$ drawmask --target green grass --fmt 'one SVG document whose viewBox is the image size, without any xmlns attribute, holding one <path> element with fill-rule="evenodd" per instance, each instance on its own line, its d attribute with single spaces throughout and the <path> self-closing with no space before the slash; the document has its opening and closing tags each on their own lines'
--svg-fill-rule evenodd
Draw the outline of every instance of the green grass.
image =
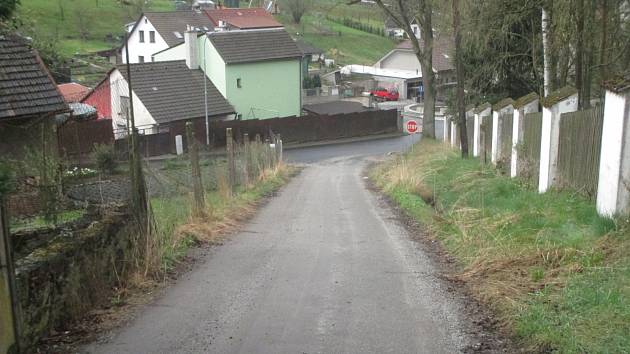
<svg viewBox="0 0 630 354">
<path fill-rule="evenodd" d="M 294 36 L 303 38 L 304 41 L 313 45 L 323 50 L 328 58 L 335 59 L 336 64 L 357 64 L 372 65 L 396 46 L 396 42 L 388 38 L 365 32 L 345 26 L 326 19 L 324 14 L 320 13 L 311 13 L 303 17 L 301 25 L 296 25 L 288 15 L 283 14 L 277 16 L 277 19 L 284 24 L 288 32 Z"/>
<path fill-rule="evenodd" d="M 482 168 L 478 159 L 462 160 L 455 151 L 439 143 L 424 141 L 417 146 L 414 152 L 375 168 L 371 175 L 378 185 L 411 215 L 424 223 L 463 267 L 457 276 L 470 284 L 476 296 L 490 304 L 497 312 L 503 324 L 513 332 L 518 340 L 528 351 L 568 353 L 627 353 L 630 346 L 630 245 L 628 225 L 598 216 L 593 202 L 571 191 L 554 191 L 541 195 L 521 182 L 501 175 L 492 168 Z M 433 202 L 435 209 L 425 203 Z"/>
<path fill-rule="evenodd" d="M 47 221 L 43 216 L 35 216 L 37 217 L 22 219 L 15 219 L 11 221 L 10 228 L 12 232 L 50 227 L 55 225 L 51 222 Z M 85 214 L 85 210 L 72 210 L 61 212 L 57 217 L 57 225 L 78 220 Z"/>
<path fill-rule="evenodd" d="M 123 5 L 117 0 L 23 0 L 18 9 L 18 16 L 24 23 L 25 27 L 36 35 L 45 37 L 50 40 L 57 40 L 62 53 L 68 56 L 77 53 L 85 53 L 108 49 L 120 44 L 116 42 L 108 42 L 105 37 L 111 34 L 115 37 L 124 35 L 123 25 L 136 20 L 139 14 L 138 10 L 128 5 Z M 175 9 L 171 0 L 151 0 L 146 9 L 157 11 L 167 11 Z M 87 34 L 86 38 L 82 38 L 80 29 L 85 29 Z"/>
</svg>

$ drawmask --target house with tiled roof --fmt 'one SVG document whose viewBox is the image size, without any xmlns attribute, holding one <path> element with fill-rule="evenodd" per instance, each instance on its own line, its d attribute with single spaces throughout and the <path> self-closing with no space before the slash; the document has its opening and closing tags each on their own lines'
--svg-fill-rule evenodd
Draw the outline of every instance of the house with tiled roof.
<svg viewBox="0 0 630 354">
<path fill-rule="evenodd" d="M 192 30 L 186 33 L 184 43 L 152 56 L 156 62 L 185 59 L 192 55 L 198 59 L 198 64 L 210 80 L 235 109 L 238 119 L 262 119 L 279 117 L 296 116 L 301 115 L 301 92 L 302 72 L 301 63 L 303 54 L 295 42 L 284 29 L 265 29 L 261 30 L 243 30 L 205 33 L 196 33 Z"/>
<path fill-rule="evenodd" d="M 146 12 L 141 15 L 129 33 L 127 42 L 123 46 L 121 52 L 122 62 L 126 63 L 126 55 L 127 47 L 129 50 L 129 63 L 141 63 L 150 61 L 153 54 L 178 45 L 184 42 L 183 34 L 188 26 L 192 26 L 202 31 L 214 31 L 214 24 L 203 11 L 184 10 L 186 11 L 154 12 Z"/>
<path fill-rule="evenodd" d="M 62 95 L 64 99 L 67 103 L 74 103 L 79 102 L 90 92 L 90 88 L 77 83 L 66 83 L 64 84 L 59 84 L 58 88 Z"/>
<path fill-rule="evenodd" d="M 56 137 L 53 133 L 57 116 L 71 111 L 64 100 L 55 82 L 36 51 L 32 48 L 27 40 L 16 35 L 0 33 L 0 157 L 19 156 L 28 149 L 35 149 L 43 145 L 42 136 L 50 143 L 50 149 L 54 150 L 56 146 Z"/>
<path fill-rule="evenodd" d="M 454 86 L 456 82 L 456 78 L 452 56 L 454 46 L 450 36 L 439 36 L 434 38 L 433 47 L 433 70 L 436 75 L 438 90 L 438 98 L 443 97 L 447 89 Z M 413 45 L 410 39 L 400 43 L 399 45 L 377 61 L 374 67 L 387 70 L 399 70 L 419 73 L 422 78 L 422 69 L 413 49 Z M 408 89 L 411 97 L 418 92 L 411 85 Z M 424 40 L 418 40 L 420 47 L 424 46 Z M 421 85 L 421 81 L 417 81 L 417 85 Z"/>
<path fill-rule="evenodd" d="M 207 114 L 209 120 L 224 120 L 233 119 L 234 109 L 217 88 L 201 71 L 195 61 L 183 60 L 131 64 L 130 68 L 135 126 L 141 134 L 152 134 L 160 132 L 162 127 L 167 128 L 176 122 L 205 120 Z M 125 65 L 114 68 L 110 73 L 108 79 L 110 89 L 112 122 L 114 131 L 117 138 L 125 136 L 129 119 L 130 107 L 130 97 L 128 87 L 128 74 Z"/>
<path fill-rule="evenodd" d="M 213 22 L 214 26 L 218 31 L 227 30 L 264 29 L 273 28 L 283 28 L 283 25 L 279 22 L 268 12 L 262 8 L 216 8 L 218 9 L 204 10 L 209 19 Z"/>
</svg>

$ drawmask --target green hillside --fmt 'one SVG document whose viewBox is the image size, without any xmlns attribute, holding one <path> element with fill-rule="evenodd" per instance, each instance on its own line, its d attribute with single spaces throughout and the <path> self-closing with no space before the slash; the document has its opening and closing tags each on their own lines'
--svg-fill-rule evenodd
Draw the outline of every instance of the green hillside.
<svg viewBox="0 0 630 354">
<path fill-rule="evenodd" d="M 22 0 L 17 14 L 23 23 L 23 30 L 34 36 L 41 37 L 48 41 L 56 41 L 61 52 L 65 56 L 70 56 L 76 53 L 84 53 L 107 49 L 120 44 L 116 37 L 124 35 L 123 24 L 135 21 L 142 9 L 132 4 L 138 1 L 124 0 Z M 145 6 L 146 9 L 167 11 L 174 9 L 173 0 L 149 0 Z"/>
</svg>

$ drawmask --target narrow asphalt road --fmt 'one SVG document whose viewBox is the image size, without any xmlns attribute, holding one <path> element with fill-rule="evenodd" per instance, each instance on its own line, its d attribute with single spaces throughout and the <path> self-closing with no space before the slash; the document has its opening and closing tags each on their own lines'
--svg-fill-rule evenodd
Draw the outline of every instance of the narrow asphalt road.
<svg viewBox="0 0 630 354">
<path fill-rule="evenodd" d="M 365 187 L 366 155 L 382 154 L 409 146 L 398 138 L 379 141 L 295 150 L 286 153 L 289 160 L 310 162 L 301 174 L 295 178 L 229 241 L 214 250 L 154 303 L 145 307 L 129 325 L 113 333 L 109 339 L 84 348 L 89 353 L 448 353 L 461 352 L 470 342 L 463 325 L 462 305 L 445 291 L 434 265 L 382 201 Z"/>
</svg>

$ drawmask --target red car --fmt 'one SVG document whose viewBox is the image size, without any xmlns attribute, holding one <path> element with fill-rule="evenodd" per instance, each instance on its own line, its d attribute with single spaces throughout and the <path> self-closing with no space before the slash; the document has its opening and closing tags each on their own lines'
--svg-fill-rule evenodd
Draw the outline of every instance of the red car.
<svg viewBox="0 0 630 354">
<path fill-rule="evenodd" d="M 399 95 L 398 91 L 394 90 L 390 90 L 383 88 L 378 88 L 375 90 L 370 91 L 370 95 L 376 98 L 376 100 L 381 101 L 398 101 L 399 97 Z"/>
</svg>

